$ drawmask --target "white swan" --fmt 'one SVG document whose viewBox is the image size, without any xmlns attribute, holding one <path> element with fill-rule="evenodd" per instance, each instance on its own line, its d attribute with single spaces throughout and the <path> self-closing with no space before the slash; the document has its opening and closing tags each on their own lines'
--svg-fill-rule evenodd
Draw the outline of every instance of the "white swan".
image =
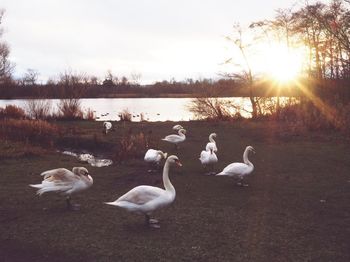
<svg viewBox="0 0 350 262">
<path fill-rule="evenodd" d="M 112 123 L 107 121 L 103 122 L 103 125 L 105 134 L 107 134 L 112 127 Z"/>
<path fill-rule="evenodd" d="M 70 195 L 87 189 L 92 186 L 93 180 L 88 171 L 85 167 L 74 167 L 71 171 L 64 168 L 60 168 L 46 171 L 40 174 L 44 177 L 41 184 L 29 185 L 30 186 L 39 189 L 36 194 L 41 195 L 47 192 L 56 192 L 66 196 L 67 206 L 70 209 L 74 209 L 78 208 L 78 204 L 73 206 L 70 202 Z"/>
<path fill-rule="evenodd" d="M 255 149 L 251 146 L 247 146 L 245 150 L 243 155 L 243 159 L 244 163 L 240 163 L 238 162 L 232 163 L 225 167 L 222 172 L 221 172 L 215 175 L 218 176 L 228 176 L 240 179 L 240 181 L 237 185 L 243 185 L 247 186 L 247 184 L 243 184 L 243 178 L 248 175 L 252 173 L 254 169 L 254 165 L 249 161 L 248 157 L 248 153 L 251 152 L 255 153 Z"/>
<path fill-rule="evenodd" d="M 138 186 L 132 189 L 128 192 L 113 202 L 106 202 L 106 204 L 120 207 L 125 209 L 128 211 L 146 215 L 145 216 L 146 222 L 148 226 L 159 228 L 158 221 L 154 219 L 150 219 L 150 215 L 156 210 L 169 205 L 175 200 L 176 192 L 174 187 L 171 183 L 169 179 L 169 168 L 171 164 L 177 164 L 178 166 L 182 166 L 177 156 L 172 155 L 167 158 L 164 166 L 163 173 L 163 179 L 164 189 L 156 187 L 145 185 Z"/>
<path fill-rule="evenodd" d="M 181 125 L 177 124 L 178 125 L 174 125 L 172 129 L 176 131 L 179 131 L 180 129 L 184 129 Z"/>
<path fill-rule="evenodd" d="M 216 143 L 214 139 L 212 138 L 217 137 L 217 134 L 215 133 L 211 133 L 209 136 L 209 141 L 211 141 L 207 143 L 206 148 L 207 151 L 210 150 L 211 147 L 215 153 L 216 152 L 218 151 Z"/>
<path fill-rule="evenodd" d="M 178 131 L 178 135 L 174 134 L 169 135 L 163 138 L 162 140 L 165 141 L 172 143 L 175 145 L 176 149 L 178 148 L 178 144 L 185 141 L 186 138 L 185 133 L 186 135 L 186 131 L 185 129 L 181 129 Z"/>
<path fill-rule="evenodd" d="M 144 161 L 150 164 L 151 165 L 155 164 L 157 167 L 158 168 L 160 163 L 162 159 L 166 159 L 167 157 L 167 153 L 162 152 L 161 150 L 149 149 L 148 149 L 144 157 Z M 149 172 L 153 171 L 150 168 Z"/>
<path fill-rule="evenodd" d="M 214 166 L 214 164 L 218 162 L 218 159 L 214 151 L 214 146 L 215 145 L 211 144 L 209 146 L 207 145 L 208 150 L 203 150 L 200 155 L 200 157 L 199 159 L 202 164 L 206 168 L 208 167 L 206 166 L 211 166 L 211 168 L 212 172 L 206 173 L 209 175 L 213 174 Z"/>
</svg>

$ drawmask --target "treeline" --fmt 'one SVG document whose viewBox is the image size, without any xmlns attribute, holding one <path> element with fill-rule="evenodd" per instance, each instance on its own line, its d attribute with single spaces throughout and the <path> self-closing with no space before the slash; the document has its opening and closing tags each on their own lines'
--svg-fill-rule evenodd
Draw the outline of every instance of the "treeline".
<svg viewBox="0 0 350 262">
<path fill-rule="evenodd" d="M 246 88 L 234 79 L 224 79 L 214 80 L 210 79 L 196 80 L 189 79 L 185 81 L 167 81 L 157 82 L 151 85 L 141 85 L 130 81 L 116 82 L 106 79 L 101 83 L 92 82 L 81 76 L 74 74 L 65 75 L 56 82 L 51 81 L 46 84 L 27 83 L 11 81 L 0 86 L 0 99 L 27 98 L 88 98 L 111 97 L 158 97 L 167 96 L 190 97 L 204 97 L 209 95 L 214 97 L 237 96 L 249 96 Z M 274 94 L 267 85 L 264 87 L 260 85 L 258 94 L 262 96 L 266 94 L 272 95 Z M 295 95 L 291 90 L 285 89 L 285 95 Z"/>
</svg>

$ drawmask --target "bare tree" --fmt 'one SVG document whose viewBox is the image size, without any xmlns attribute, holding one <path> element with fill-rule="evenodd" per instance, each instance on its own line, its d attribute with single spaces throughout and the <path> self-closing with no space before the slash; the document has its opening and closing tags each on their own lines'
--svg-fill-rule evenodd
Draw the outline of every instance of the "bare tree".
<svg viewBox="0 0 350 262">
<path fill-rule="evenodd" d="M 72 71 L 74 70 L 69 69 L 59 75 L 59 79 L 57 83 L 60 86 L 61 90 L 61 97 L 62 97 L 70 99 L 79 99 L 82 97 L 85 90 L 86 86 L 84 83 L 86 82 L 86 78 L 84 73 L 77 73 Z"/>
<path fill-rule="evenodd" d="M 251 65 L 247 55 L 249 45 L 243 41 L 243 30 L 239 24 L 234 24 L 234 33 L 232 37 L 226 37 L 226 39 L 232 42 L 238 49 L 243 59 L 244 64 L 242 66 L 243 68 L 242 73 L 238 73 L 228 74 L 228 76 L 239 79 L 243 85 L 247 87 L 249 91 L 249 97 L 252 107 L 252 118 L 256 118 L 258 115 L 259 103 L 259 99 L 255 96 L 254 89 L 254 79 Z M 232 60 L 231 58 L 225 62 L 231 62 Z"/>
<path fill-rule="evenodd" d="M 22 81 L 24 85 L 27 85 L 32 86 L 36 85 L 36 84 L 39 74 L 36 70 L 32 69 L 27 69 L 27 71 L 24 76 Z"/>
<path fill-rule="evenodd" d="M 9 61 L 9 58 L 10 50 L 9 46 L 5 41 L 1 40 L 1 38 L 3 33 L 2 26 L 0 29 L 0 85 L 5 83 L 11 80 L 12 75 L 14 68 L 14 64 Z M 2 21 L 5 11 L 4 9 L 0 9 L 0 26 L 2 23 Z"/>
<path fill-rule="evenodd" d="M 143 74 L 139 73 L 134 72 L 133 74 L 132 72 L 130 77 L 132 81 L 130 82 L 135 85 L 140 85 L 140 82 L 142 75 Z"/>
</svg>

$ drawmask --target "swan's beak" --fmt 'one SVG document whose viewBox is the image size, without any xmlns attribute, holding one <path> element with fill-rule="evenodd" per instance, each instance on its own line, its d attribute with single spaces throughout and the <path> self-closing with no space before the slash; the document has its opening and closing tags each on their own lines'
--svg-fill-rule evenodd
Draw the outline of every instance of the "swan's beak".
<svg viewBox="0 0 350 262">
<path fill-rule="evenodd" d="M 178 160 L 174 162 L 176 163 L 176 164 L 181 167 L 182 165 L 182 163 Z"/>
</svg>

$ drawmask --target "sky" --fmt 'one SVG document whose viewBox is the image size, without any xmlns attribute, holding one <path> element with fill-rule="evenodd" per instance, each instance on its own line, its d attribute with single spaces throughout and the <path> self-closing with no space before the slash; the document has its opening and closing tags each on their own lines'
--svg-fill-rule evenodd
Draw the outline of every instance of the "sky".
<svg viewBox="0 0 350 262">
<path fill-rule="evenodd" d="M 2 23 L 5 31 L 2 37 L 11 47 L 10 60 L 16 64 L 15 77 L 22 77 L 28 68 L 39 72 L 39 80 L 44 82 L 67 70 L 92 75 L 103 78 L 109 69 L 116 77 L 125 76 L 129 78 L 133 74 L 141 74 L 140 82 L 144 84 L 175 78 L 178 82 L 187 79 L 217 78 L 219 73 L 223 71 L 222 63 L 232 56 L 232 45 L 224 38 L 232 33 L 232 26 L 236 21 L 245 26 L 254 21 L 273 18 L 277 8 L 289 8 L 298 1 L 292 0 L 265 1 L 257 0 L 234 1 L 230 0 L 39 0 L 1 0 L 0 7 L 6 10 Z"/>
</svg>

